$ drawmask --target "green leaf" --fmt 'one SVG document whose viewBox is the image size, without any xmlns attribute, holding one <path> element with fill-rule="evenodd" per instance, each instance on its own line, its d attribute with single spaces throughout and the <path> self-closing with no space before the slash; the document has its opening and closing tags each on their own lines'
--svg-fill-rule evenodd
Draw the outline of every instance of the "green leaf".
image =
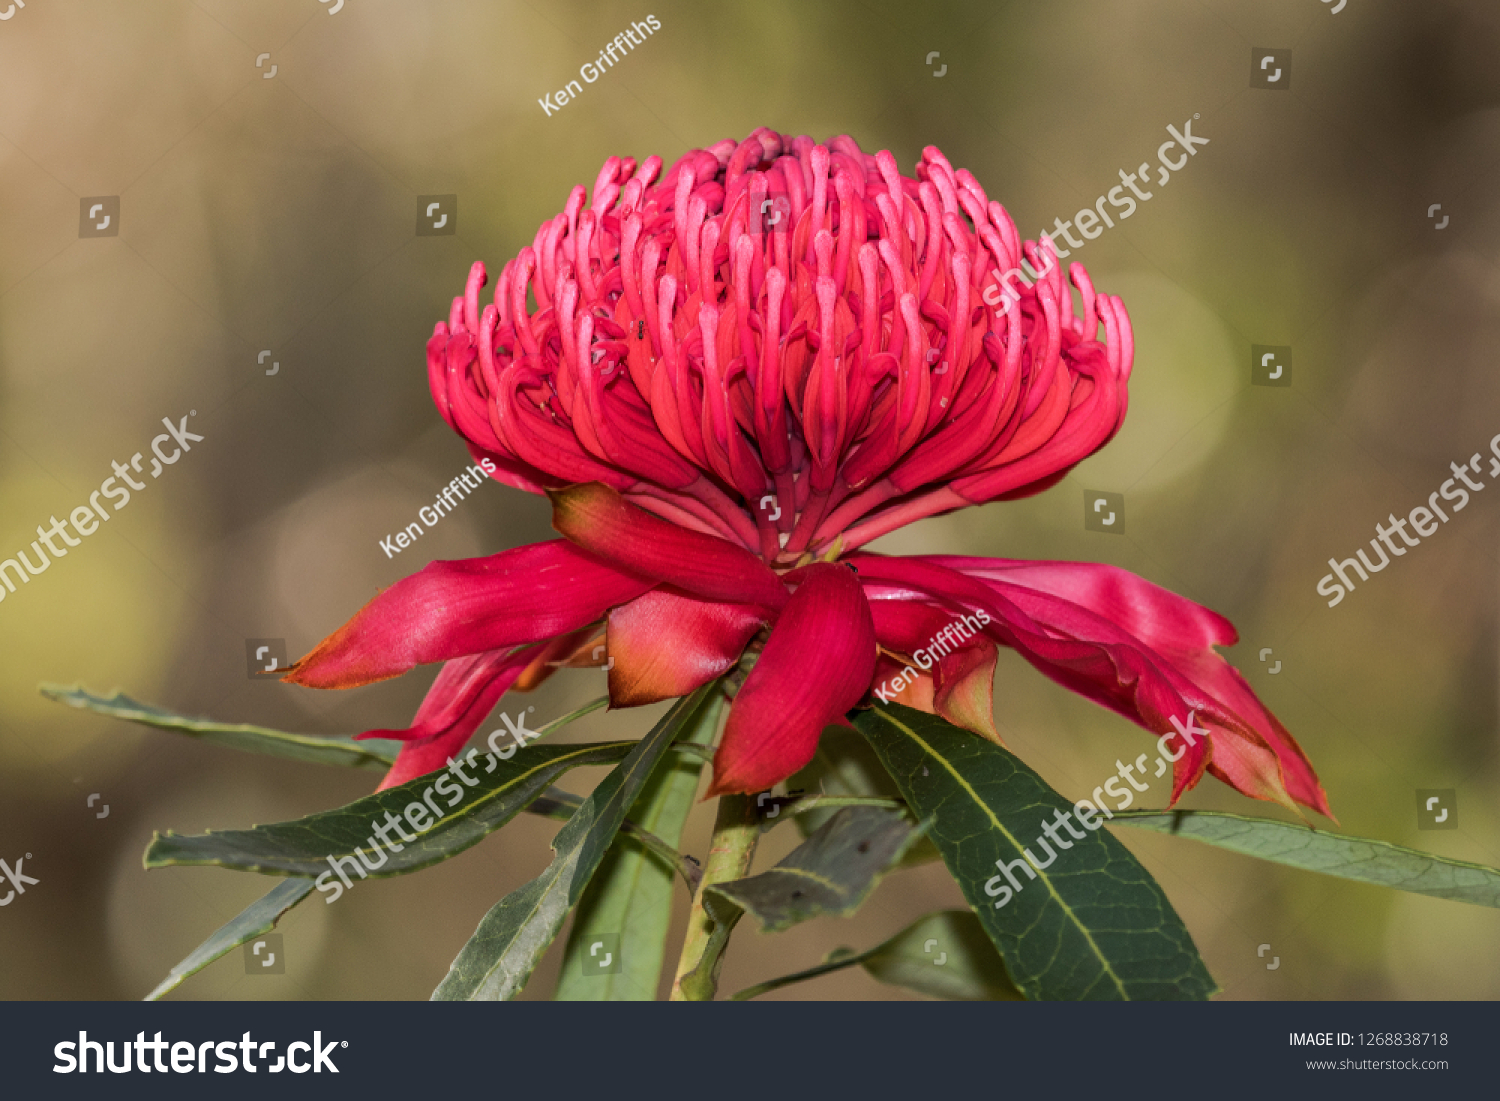
<svg viewBox="0 0 1500 1101">
<path fill-rule="evenodd" d="M 673 888 L 671 866 L 626 833 L 631 822 L 654 833 L 681 863 L 686 861 L 675 851 L 698 788 L 703 763 L 702 759 L 681 759 L 664 764 L 652 777 L 634 803 L 628 821 L 585 890 L 576 909 L 554 998 L 565 1001 L 652 1001 L 656 997 L 672 916 Z M 712 744 L 724 700 L 716 693 L 694 718 L 678 748 Z M 620 967 L 598 973 L 596 944 L 614 948 Z M 689 886 L 690 897 L 696 890 L 700 869 Z"/>
<path fill-rule="evenodd" d="M 674 739 L 720 689 L 714 681 L 678 703 L 600 783 L 558 833 L 553 842 L 554 860 L 539 877 L 503 898 L 484 917 L 433 994 L 433 1000 L 508 1000 L 519 994 L 542 955 L 546 951 L 598 867 L 632 805 Z"/>
<path fill-rule="evenodd" d="M 657 835 L 646 830 L 628 819 L 621 824 L 620 835 L 634 839 L 644 849 L 652 853 L 669 868 L 676 871 L 682 878 L 690 894 L 696 893 L 703 873 L 696 861 L 683 855 Z M 526 808 L 527 813 L 567 821 L 583 802 L 583 798 L 553 787 Z M 674 751 L 682 747 L 680 742 L 673 745 Z"/>
<path fill-rule="evenodd" d="M 835 950 L 821 966 L 755 985 L 732 996 L 731 1000 L 748 1000 L 775 989 L 857 965 L 879 981 L 945 1000 L 1025 1000 L 1012 982 L 978 918 L 968 910 L 948 910 L 926 915 L 886 942 L 858 955 L 847 948 Z"/>
<path fill-rule="evenodd" d="M 313 889 L 313 880 L 295 876 L 278 883 L 272 890 L 219 930 L 174 969 L 169 975 L 145 1000 L 156 1000 L 173 989 L 188 977 L 234 948 L 273 928 L 280 917 L 307 896 Z M 628 821 L 622 825 L 622 833 L 628 835 L 682 875 L 690 893 L 696 891 L 702 872 L 659 838 Z M 583 798 L 550 787 L 547 792 L 526 808 L 527 812 L 564 820 L 571 817 Z"/>
<path fill-rule="evenodd" d="M 270 931 L 284 914 L 304 899 L 313 890 L 313 881 L 305 878 L 292 878 L 279 883 L 269 892 L 215 932 L 186 958 L 172 969 L 169 975 L 143 999 L 153 1002 L 174 989 L 188 977 L 252 938 Z"/>
<path fill-rule="evenodd" d="M 786 785 L 789 792 L 802 790 L 808 793 L 796 804 L 783 805 L 780 810 L 797 816 L 797 827 L 806 837 L 831 819 L 841 797 L 890 800 L 893 805 L 900 804 L 900 792 L 868 742 L 848 726 L 837 725 L 826 728 L 820 738 L 814 758 L 807 766 L 789 779 Z M 903 855 L 902 866 L 915 866 L 940 859 L 940 854 L 929 838 L 921 837 Z M 779 818 L 768 815 L 764 826 L 768 829 L 775 825 Z"/>
<path fill-rule="evenodd" d="M 947 1000 L 1023 1000 L 978 918 L 971 911 L 949 910 L 924 917 L 862 959 L 861 966 L 877 980 Z"/>
<path fill-rule="evenodd" d="M 637 743 L 621 741 L 578 745 L 529 744 L 508 761 L 489 754 L 466 756 L 462 771 L 474 784 L 462 783 L 447 770 L 431 773 L 334 809 L 289 822 L 187 836 L 168 832 L 154 837 L 145 854 L 146 868 L 176 865 L 213 865 L 266 874 L 317 876 L 331 869 L 330 861 L 342 861 L 349 877 L 368 866 L 360 864 L 355 850 L 368 850 L 368 862 L 379 864 L 367 874 L 377 878 L 408 873 L 455 856 L 510 821 L 565 772 L 578 766 L 608 764 L 624 759 Z M 411 808 L 422 808 L 421 813 L 399 823 L 409 839 L 421 821 L 432 820 L 411 842 L 387 824 Z M 542 735 L 576 718 L 583 709 L 539 729 Z M 382 845 L 373 826 L 382 825 L 391 844 Z M 443 812 L 440 818 L 431 814 L 434 806 Z"/>
<path fill-rule="evenodd" d="M 1099 827 L 1100 818 L 1076 840 L 1057 823 L 1074 808 L 1008 751 L 936 717 L 901 705 L 879 705 L 854 719 L 920 819 L 934 819 L 930 833 L 959 887 L 1003 957 L 1016 987 L 1032 1000 L 1207 999 L 1216 989 L 1185 927 L 1157 883 L 1121 843 Z M 1013 892 L 999 866 L 1009 865 L 1020 889 Z M 1033 871 L 1022 852 L 1028 847 L 1043 866 Z M 1048 842 L 1042 824 L 1050 824 L 1061 840 Z"/>
<path fill-rule="evenodd" d="M 1444 858 L 1381 841 L 1350 837 L 1274 820 L 1207 811 L 1117 811 L 1113 817 L 1121 824 L 1186 837 L 1243 854 L 1302 869 L 1434 897 L 1500 908 L 1500 869 Z"/>
<path fill-rule="evenodd" d="M 921 837 L 927 826 L 912 827 L 904 813 L 857 805 L 839 811 L 775 867 L 762 874 L 714 884 L 703 891 L 702 904 L 712 924 L 699 965 L 680 978 L 679 988 L 693 1000 L 712 1000 L 726 944 L 743 913 L 753 912 L 765 932 L 775 932 L 822 913 L 849 914 L 859 907 L 883 874 L 898 865 L 903 854 Z M 746 796 L 740 796 L 752 829 L 756 812 Z"/>
<path fill-rule="evenodd" d="M 827 914 L 847 916 L 859 908 L 885 873 L 898 864 L 903 853 L 925 832 L 925 825 L 914 828 L 904 814 L 865 806 L 842 808 L 774 867 L 763 873 L 707 887 L 707 894 L 716 894 L 755 917 L 764 932 L 779 932 L 810 918 Z"/>
<path fill-rule="evenodd" d="M 761 811 L 764 817 L 761 826 L 762 833 L 767 832 L 779 823 L 801 815 L 817 814 L 819 825 L 827 822 L 838 808 L 859 806 L 874 807 L 891 810 L 905 810 L 905 803 L 897 798 L 883 798 L 859 796 L 827 795 L 816 794 L 776 799 L 765 804 Z M 803 830 L 804 837 L 814 831 L 810 828 Z"/>
<path fill-rule="evenodd" d="M 356 740 L 347 736 L 321 736 L 296 734 L 245 724 L 228 724 L 190 718 L 136 701 L 119 691 L 107 698 L 96 695 L 79 685 L 68 686 L 41 684 L 38 690 L 46 697 L 70 706 L 153 727 L 180 732 L 203 741 L 249 752 L 322 764 L 350 766 L 386 772 L 394 761 L 401 742 L 389 739 Z"/>
</svg>

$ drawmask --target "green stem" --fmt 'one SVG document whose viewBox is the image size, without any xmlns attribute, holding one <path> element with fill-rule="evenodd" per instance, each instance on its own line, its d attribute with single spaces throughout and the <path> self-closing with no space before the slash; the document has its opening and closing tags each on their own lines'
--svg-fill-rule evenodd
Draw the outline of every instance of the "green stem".
<svg viewBox="0 0 1500 1101">
<path fill-rule="evenodd" d="M 671 1000 L 714 1000 L 725 946 L 735 921 L 717 921 L 705 907 L 705 890 L 712 885 L 742 878 L 748 873 L 760 833 L 759 822 L 754 801 L 749 795 L 725 795 L 720 798 L 710 851 L 701 881 L 690 910 L 688 928 L 671 994 Z"/>
</svg>

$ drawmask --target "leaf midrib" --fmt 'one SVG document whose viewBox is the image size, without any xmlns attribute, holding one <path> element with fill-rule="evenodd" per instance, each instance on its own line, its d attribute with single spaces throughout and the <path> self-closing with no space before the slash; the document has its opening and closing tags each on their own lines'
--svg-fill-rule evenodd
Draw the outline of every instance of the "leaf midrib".
<svg viewBox="0 0 1500 1101">
<path fill-rule="evenodd" d="M 818 884 L 826 888 L 837 897 L 845 901 L 850 897 L 850 892 L 844 889 L 834 881 L 807 869 L 788 866 L 776 866 L 761 874 L 769 876 L 774 874 L 800 877 Z"/>
<path fill-rule="evenodd" d="M 425 848 L 444 827 L 454 822 L 475 820 L 478 813 L 501 797 L 548 768 L 596 752 L 634 746 L 636 742 L 621 741 L 610 743 L 595 743 L 580 745 L 577 749 L 551 758 L 535 765 L 482 795 L 466 808 L 462 804 L 449 810 L 410 845 L 420 844 Z M 174 857 L 159 863 L 154 862 L 147 866 L 222 866 L 222 859 L 203 858 L 195 860 Z M 208 831 L 200 835 L 178 835 L 169 831 L 162 839 L 191 840 L 195 838 L 223 837 L 232 833 L 254 833 L 260 826 L 245 830 Z M 442 861 L 440 857 L 424 863 L 409 865 L 400 872 L 371 872 L 370 878 L 390 878 L 424 869 Z M 234 865 L 260 872 L 279 872 L 291 877 L 302 876 L 304 872 L 287 870 L 275 866 L 257 862 Z M 362 843 L 331 855 L 352 857 L 365 847 Z M 289 825 L 293 823 L 279 823 L 275 825 Z"/>
<path fill-rule="evenodd" d="M 579 746 L 577 751 L 559 755 L 546 762 L 532 766 L 525 772 L 519 774 L 501 786 L 492 789 L 474 802 L 471 810 L 477 810 L 534 776 L 539 772 L 561 762 L 568 761 L 592 752 L 637 744 L 629 740 L 610 743 L 596 743 Z M 463 819 L 470 816 L 463 813 L 463 803 L 448 812 L 424 833 L 429 833 L 451 821 Z"/>
<path fill-rule="evenodd" d="M 556 870 L 538 894 L 536 901 L 521 922 L 517 923 L 515 935 L 507 942 L 507 946 L 516 943 L 522 933 L 530 929 L 530 923 L 540 911 L 553 890 L 557 887 L 564 866 L 571 862 L 576 869 L 578 850 L 574 850 L 568 859 L 564 860 L 561 865 L 556 865 Z M 468 1000 L 480 1000 L 480 996 L 487 986 L 491 977 L 507 962 L 508 958 L 504 952 L 496 960 L 497 966 L 485 974 L 481 982 L 477 984 Z M 512 979 L 512 972 L 506 971 L 506 980 Z"/>
<path fill-rule="evenodd" d="M 999 820 L 968 782 L 949 762 L 946 757 L 939 753 L 914 730 L 886 711 L 885 718 L 903 731 L 944 767 L 998 830 L 1025 856 L 1025 847 Z M 1042 869 L 1035 869 L 1038 877 L 1047 887 L 1052 897 L 1083 936 L 1105 972 L 1125 1000 L 1130 1000 L 1130 996 L 1119 976 L 1115 973 L 1109 961 L 1092 937 L 1091 933 L 1053 886 L 1046 871 Z"/>
</svg>

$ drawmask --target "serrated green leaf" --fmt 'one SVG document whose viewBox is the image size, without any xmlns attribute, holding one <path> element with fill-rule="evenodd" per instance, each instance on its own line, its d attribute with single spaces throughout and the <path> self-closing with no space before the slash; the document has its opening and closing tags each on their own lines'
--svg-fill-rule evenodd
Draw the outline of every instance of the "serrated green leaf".
<svg viewBox="0 0 1500 1101">
<path fill-rule="evenodd" d="M 925 825 L 914 828 L 903 813 L 863 806 L 841 808 L 777 865 L 763 873 L 707 887 L 706 894 L 716 894 L 755 917 L 764 932 L 778 932 L 818 915 L 850 915 L 864 902 L 884 874 L 898 864 L 903 853 L 925 832 Z"/>
<path fill-rule="evenodd" d="M 1206 811 L 1131 811 L 1114 813 L 1115 823 L 1186 837 L 1235 852 L 1305 870 L 1434 897 L 1500 908 L 1500 869 L 1445 858 L 1381 841 L 1351 837 L 1275 820 Z"/>
<path fill-rule="evenodd" d="M 1207 998 L 1216 990 L 1188 932 L 1158 884 L 1120 842 L 1097 825 L 1075 840 L 1057 824 L 1073 807 L 1009 752 L 936 716 L 899 705 L 880 704 L 854 719 L 917 816 L 934 821 L 929 832 L 955 880 L 999 951 L 1017 988 L 1032 1000 L 1150 1000 Z M 1011 889 L 999 871 L 1002 864 L 1011 865 L 1021 889 L 1004 898 Z M 1029 847 L 1036 854 L 1054 853 L 1033 872 L 1022 851 Z M 1055 846 L 1044 839 L 1044 822 L 1061 835 Z"/>
<path fill-rule="evenodd" d="M 214 933 L 186 958 L 172 969 L 167 977 L 142 1000 L 154 1001 L 174 989 L 185 979 L 252 938 L 272 930 L 282 916 L 306 897 L 313 889 L 312 879 L 294 878 L 281 882 Z"/>
<path fill-rule="evenodd" d="M 704 762 L 684 752 L 679 760 L 664 763 L 645 786 L 630 810 L 630 817 L 578 902 L 554 998 L 561 1001 L 650 1001 L 655 999 L 672 919 L 673 887 L 671 869 L 656 853 L 626 835 L 632 821 L 675 851 L 696 794 Z M 676 747 L 711 745 L 723 706 L 723 696 L 716 693 L 685 729 Z M 607 935 L 620 958 L 619 970 L 596 968 L 597 956 L 589 952 Z M 689 886 L 690 898 L 697 888 L 695 880 Z"/>
<path fill-rule="evenodd" d="M 901 802 L 899 790 L 866 740 L 848 726 L 836 725 L 823 730 L 813 761 L 787 781 L 787 791 L 806 791 L 806 806 L 789 805 L 780 808 L 795 815 L 799 831 L 806 837 L 831 819 L 839 804 L 835 797 L 875 798 Z M 902 859 L 902 865 L 908 867 L 940 860 L 940 854 L 929 838 L 922 837 L 907 849 Z M 777 818 L 772 816 L 765 823 L 766 828 L 776 825 Z"/>
<path fill-rule="evenodd" d="M 46 697 L 73 707 L 144 725 L 186 734 L 199 740 L 243 751 L 322 764 L 350 766 L 386 772 L 394 761 L 402 743 L 389 739 L 356 740 L 347 736 L 321 736 L 290 733 L 247 724 L 228 724 L 186 717 L 133 699 L 118 690 L 108 698 L 95 695 L 80 685 L 68 686 L 41 684 L 38 690 Z"/>
<path fill-rule="evenodd" d="M 748 1000 L 775 989 L 857 965 L 879 981 L 945 1000 L 1025 1000 L 1008 977 L 1003 962 L 974 913 L 964 910 L 948 910 L 926 915 L 880 946 L 857 954 L 848 949 L 836 949 L 821 966 L 752 986 L 734 995 L 731 1000 Z"/>
<path fill-rule="evenodd" d="M 508 1000 L 519 994 L 604 857 L 626 815 L 675 738 L 720 687 L 714 681 L 678 703 L 597 786 L 553 840 L 554 860 L 539 877 L 503 898 L 485 916 L 433 994 L 433 1000 Z"/>
<path fill-rule="evenodd" d="M 211 831 L 200 835 L 156 834 L 144 858 L 147 869 L 178 865 L 211 865 L 266 874 L 313 876 L 330 870 L 330 861 L 341 862 L 351 876 L 358 874 L 344 858 L 357 859 L 356 851 L 365 852 L 367 861 L 380 865 L 367 873 L 376 878 L 410 873 L 456 855 L 509 822 L 563 773 L 580 766 L 612 764 L 625 758 L 636 743 L 625 741 L 576 745 L 530 747 L 513 762 L 498 761 L 493 774 L 479 777 L 479 786 L 466 789 L 445 770 L 359 799 L 342 807 L 291 821 L 237 830 Z M 402 816 L 409 806 L 426 807 L 425 818 L 432 818 L 433 803 L 445 811 L 429 828 L 404 843 L 389 822 L 394 817 L 408 838 L 415 826 Z M 464 798 L 449 811 L 444 805 L 456 789 Z M 380 824 L 390 842 L 383 845 L 373 827 Z M 431 804 L 424 803 L 421 796 L 430 789 L 435 793 Z"/>
<path fill-rule="evenodd" d="M 316 876 L 331 870 L 330 861 L 355 860 L 356 865 L 342 864 L 350 878 L 363 866 L 375 878 L 409 873 L 456 855 L 507 823 L 567 771 L 583 765 L 611 764 L 624 758 L 637 743 L 622 741 L 579 745 L 530 744 L 508 761 L 490 754 L 475 756 L 464 772 L 475 783 L 463 784 L 446 770 L 425 775 L 338 808 L 288 822 L 187 836 L 169 833 L 156 835 L 145 853 L 146 868 L 176 865 L 212 865 L 265 874 Z M 424 809 L 416 820 L 434 819 L 414 840 L 405 841 L 389 822 L 414 806 Z M 539 729 L 542 736 L 596 707 L 592 704 Z M 418 824 L 403 818 L 401 828 L 409 838 Z M 373 827 L 382 825 L 391 844 L 382 844 Z M 356 850 L 369 852 L 362 866 Z"/>
</svg>

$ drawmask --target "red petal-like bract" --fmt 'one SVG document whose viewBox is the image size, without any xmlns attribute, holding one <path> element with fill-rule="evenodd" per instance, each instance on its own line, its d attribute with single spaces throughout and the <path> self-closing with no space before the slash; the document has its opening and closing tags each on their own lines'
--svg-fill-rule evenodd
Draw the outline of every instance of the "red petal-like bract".
<svg viewBox="0 0 1500 1101">
<path fill-rule="evenodd" d="M 544 639 L 574 630 L 601 617 L 605 611 L 650 589 L 654 583 L 606 564 L 584 550 L 562 539 L 508 550 L 487 558 L 433 563 L 382 592 L 346 624 L 293 665 L 283 680 L 315 688 L 350 688 L 397 676 L 420 664 L 446 660 Z"/>
<path fill-rule="evenodd" d="M 979 634 L 966 640 L 950 639 L 943 632 L 954 622 L 952 613 L 920 600 L 877 599 L 871 605 L 877 640 L 881 647 L 924 670 L 917 675 L 922 688 L 914 695 L 906 691 L 895 694 L 900 702 L 925 709 L 999 744 L 1000 738 L 993 719 L 992 681 L 996 658 L 996 644 Z M 876 688 L 886 686 L 904 667 L 898 662 L 877 678 Z M 941 644 L 933 645 L 944 634 Z"/>
<path fill-rule="evenodd" d="M 411 727 L 405 730 L 370 730 L 359 738 L 396 738 L 405 742 L 378 790 L 384 790 L 443 766 L 464 745 L 531 660 L 533 647 L 488 652 L 447 662 L 425 696 Z"/>
<path fill-rule="evenodd" d="M 503 696 L 528 673 L 533 687 L 553 671 L 549 662 L 581 641 L 580 632 L 557 637 L 543 644 L 482 653 L 448 661 L 430 687 L 410 727 L 403 730 L 376 729 L 365 732 L 358 738 L 389 738 L 404 741 L 395 762 L 377 790 L 384 790 L 444 766 L 450 757 L 458 753 Z"/>
<path fill-rule="evenodd" d="M 1174 765 L 1173 803 L 1198 780 L 1205 768 L 1244 793 L 1292 807 L 1296 802 L 1330 816 L 1326 797 L 1302 751 L 1282 725 L 1258 702 L 1241 677 L 1211 647 L 1238 641 L 1232 626 L 1219 615 L 1118 568 L 1090 563 L 1034 562 L 954 557 L 890 558 L 860 553 L 853 556 L 872 601 L 910 599 L 916 593 L 958 612 L 984 610 L 994 621 L 986 630 L 995 640 L 1012 647 L 1049 678 L 1116 711 L 1158 735 L 1171 734 L 1191 718 L 1209 732 L 1188 748 L 1176 734 L 1167 745 L 1186 750 Z"/>
<path fill-rule="evenodd" d="M 608 621 L 609 690 L 612 707 L 634 706 L 687 695 L 728 670 L 738 661 L 748 642 L 764 624 L 764 613 L 747 606 L 706 601 L 658 588 L 611 612 Z"/>
<path fill-rule="evenodd" d="M 993 680 L 998 654 L 996 645 L 988 640 L 979 640 L 940 658 L 935 671 L 934 712 L 955 725 L 971 730 L 999 745 L 1002 741 L 994 723 L 993 706 Z"/>
<path fill-rule="evenodd" d="M 714 536 L 683 529 L 627 502 L 617 493 L 598 483 L 590 483 L 554 493 L 554 527 L 564 536 L 607 561 L 642 575 L 653 577 L 703 599 L 758 604 L 768 609 L 779 609 L 787 603 L 788 593 L 776 573 L 748 551 Z"/>
<path fill-rule="evenodd" d="M 868 692 L 875 666 L 876 644 L 871 612 L 857 577 L 844 565 L 819 563 L 798 571 L 788 579 L 800 582 L 733 703 L 715 760 L 711 794 L 762 792 L 807 764 L 813 758 L 821 731 L 830 724 L 844 721 L 844 715 Z"/>
</svg>

